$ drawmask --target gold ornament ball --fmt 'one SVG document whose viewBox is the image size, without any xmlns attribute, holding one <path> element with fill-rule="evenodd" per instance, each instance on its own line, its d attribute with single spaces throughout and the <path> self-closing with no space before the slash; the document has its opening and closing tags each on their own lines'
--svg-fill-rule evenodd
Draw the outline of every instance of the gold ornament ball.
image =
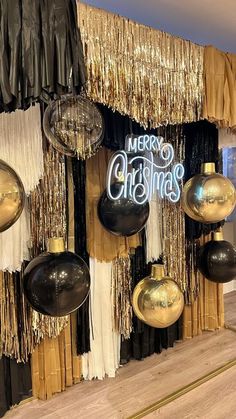
<svg viewBox="0 0 236 419">
<path fill-rule="evenodd" d="M 135 287 L 132 298 L 132 304 L 134 312 L 139 319 L 150 326 L 158 328 L 164 328 L 168 327 L 177 321 L 181 315 L 184 307 L 184 297 L 177 283 L 169 277 L 165 277 L 163 265 L 153 265 L 151 276 L 143 279 Z"/>
<path fill-rule="evenodd" d="M 25 197 L 23 185 L 19 177 L 13 169 L 7 164 L 4 161 L 0 160 L 0 233 L 6 230 L 14 224 L 20 216 L 22 212 L 24 205 L 24 197 Z"/>
<path fill-rule="evenodd" d="M 196 221 L 204 223 L 216 223 L 223 220 L 228 216 L 229 216 L 234 209 L 236 202 L 236 193 L 235 188 L 231 181 L 222 175 L 215 172 L 215 163 L 204 163 L 202 166 L 202 173 L 188 180 L 184 186 L 182 196 L 182 206 L 186 214 L 191 218 Z"/>
</svg>

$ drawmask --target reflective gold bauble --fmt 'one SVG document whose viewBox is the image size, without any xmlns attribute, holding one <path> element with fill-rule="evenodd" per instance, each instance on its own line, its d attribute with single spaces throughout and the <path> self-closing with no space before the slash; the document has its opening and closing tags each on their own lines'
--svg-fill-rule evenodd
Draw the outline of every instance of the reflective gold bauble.
<svg viewBox="0 0 236 419">
<path fill-rule="evenodd" d="M 24 205 L 24 197 L 25 197 L 23 184 L 22 184 L 21 180 L 14 170 L 7 164 L 4 161 L 0 160 L 0 233 L 6 230 L 14 224 L 20 216 L 22 212 Z"/>
<path fill-rule="evenodd" d="M 184 307 L 184 297 L 177 283 L 173 279 L 164 276 L 164 269 L 163 265 L 153 265 L 151 276 L 143 279 L 135 287 L 132 298 L 132 305 L 135 313 L 139 319 L 150 326 L 158 328 L 164 328 L 168 327 L 177 321 L 181 315 Z"/>
<path fill-rule="evenodd" d="M 236 193 L 235 188 L 231 181 L 222 175 L 215 172 L 215 163 L 203 163 L 201 170 L 201 174 L 195 176 L 188 180 L 184 186 L 182 196 L 182 206 L 186 214 L 191 218 L 196 221 L 204 223 L 216 223 L 225 219 L 234 209 L 236 202 Z"/>
</svg>

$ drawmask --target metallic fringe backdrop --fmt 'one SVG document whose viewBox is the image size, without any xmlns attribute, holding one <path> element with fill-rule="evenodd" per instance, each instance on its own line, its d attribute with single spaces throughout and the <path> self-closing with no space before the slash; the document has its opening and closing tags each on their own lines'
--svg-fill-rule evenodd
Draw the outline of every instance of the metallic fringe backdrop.
<svg viewBox="0 0 236 419">
<path fill-rule="evenodd" d="M 50 237 L 56 237 L 60 236 L 66 238 L 66 186 L 65 163 L 65 159 L 50 145 L 44 141 L 44 175 L 35 191 L 31 193 L 30 200 L 31 227 L 32 241 L 32 257 L 36 256 L 40 253 L 46 250 L 47 242 Z M 45 316 L 33 311 L 32 326 L 37 344 L 45 337 L 56 337 L 68 323 L 68 318 L 64 317 L 56 318 Z"/>
<path fill-rule="evenodd" d="M 195 284 L 189 283 L 188 284 L 186 272 L 186 260 L 185 237 L 185 214 L 181 207 L 181 203 L 179 202 L 173 205 L 166 199 L 161 200 L 162 208 L 162 227 L 163 249 L 163 259 L 165 267 L 165 273 L 174 279 L 180 286 L 185 295 L 185 302 L 190 303 L 189 295 L 192 294 Z M 165 141 L 171 143 L 174 147 L 176 159 L 173 163 L 179 162 L 183 164 L 185 156 L 185 144 L 181 126 L 175 125 L 177 126 L 171 126 L 160 128 L 158 130 L 158 134 L 164 137 Z"/>
<path fill-rule="evenodd" d="M 89 97 L 93 100 L 104 104 L 135 120 L 145 127 L 157 127 L 161 125 L 184 123 L 199 120 L 202 112 L 203 98 L 203 60 L 204 48 L 191 42 L 151 28 L 114 14 L 78 2 L 78 9 L 79 23 L 87 68 L 88 78 L 87 92 Z"/>
<path fill-rule="evenodd" d="M 113 311 L 114 319 L 114 329 L 120 333 L 124 339 L 128 339 L 132 330 L 132 316 L 131 293 L 131 276 L 130 257 L 126 258 L 117 258 L 113 260 L 112 265 L 112 287 L 113 301 L 114 313 Z"/>
<path fill-rule="evenodd" d="M 19 362 L 28 360 L 28 355 L 33 351 L 33 337 L 31 320 L 32 322 L 31 310 L 26 301 L 24 295 L 22 283 L 22 275 L 24 264 L 22 267 L 22 272 L 13 273 L 0 271 L 0 296 L 1 294 L 0 303 L 0 359 L 4 353 L 4 355 L 14 358 Z"/>
</svg>

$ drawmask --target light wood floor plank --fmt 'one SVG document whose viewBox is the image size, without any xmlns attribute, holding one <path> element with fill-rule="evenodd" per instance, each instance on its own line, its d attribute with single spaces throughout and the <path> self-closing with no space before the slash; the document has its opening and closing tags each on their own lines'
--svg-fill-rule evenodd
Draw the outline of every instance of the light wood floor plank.
<svg viewBox="0 0 236 419">
<path fill-rule="evenodd" d="M 12 410 L 7 416 L 19 419 L 100 419 L 124 419 L 149 405 L 210 372 L 236 357 L 236 332 L 224 329 L 216 332 L 207 332 L 200 336 L 188 341 L 177 343 L 174 348 L 171 348 L 159 355 L 154 355 L 142 361 L 133 361 L 119 369 L 116 378 L 100 381 L 82 382 L 62 393 L 55 396 L 50 400 L 45 402 L 37 400 Z M 208 383 L 204 384 L 204 390 L 197 394 L 198 388 L 161 409 L 161 413 L 166 414 L 168 406 L 174 412 L 177 405 L 179 415 L 164 416 L 153 413 L 154 417 L 180 419 L 184 419 L 185 410 L 181 412 L 181 408 L 186 409 L 187 418 L 196 418 L 211 419 L 211 416 L 191 416 L 195 406 L 191 407 L 192 399 L 191 393 L 195 392 L 198 401 L 203 404 L 205 410 L 210 409 L 210 405 L 214 406 L 216 402 L 223 407 L 226 403 L 230 403 L 226 407 L 227 415 L 233 402 L 228 399 L 227 391 L 231 396 L 236 389 L 232 383 L 227 384 L 228 379 L 236 381 L 236 368 L 232 368 L 225 374 L 225 383 L 220 390 L 220 376 L 209 383 L 216 383 L 216 390 L 208 391 Z M 236 321 L 235 294 L 227 296 L 226 307 L 226 316 Z M 204 391 L 208 399 L 204 401 Z M 210 402 L 210 393 L 213 397 Z M 236 405 L 234 418 L 236 418 Z M 226 415 L 227 419 L 232 417 Z"/>
<path fill-rule="evenodd" d="M 144 417 L 147 419 L 153 419 L 157 418 L 164 419 L 168 419 L 172 418 L 177 419 L 195 419 L 199 418 L 204 419 L 236 419 L 236 367 L 234 367 L 223 373 L 185 395 L 154 412 Z"/>
</svg>

